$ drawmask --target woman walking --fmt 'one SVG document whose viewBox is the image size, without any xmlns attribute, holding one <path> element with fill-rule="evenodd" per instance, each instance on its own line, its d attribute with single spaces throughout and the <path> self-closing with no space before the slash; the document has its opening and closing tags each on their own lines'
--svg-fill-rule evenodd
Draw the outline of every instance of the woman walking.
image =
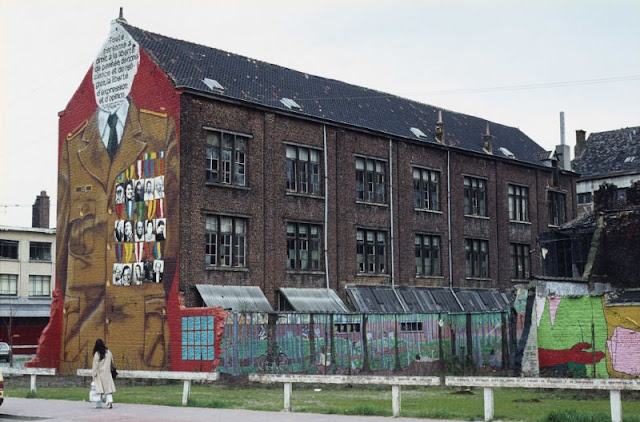
<svg viewBox="0 0 640 422">
<path fill-rule="evenodd" d="M 114 358 L 102 339 L 97 339 L 93 351 L 92 377 L 95 384 L 97 394 L 104 394 L 106 397 L 106 405 L 110 410 L 113 406 L 113 398 L 112 394 L 116 391 L 115 385 L 111 373 L 111 366 Z M 97 408 L 99 404 L 101 408 L 102 400 L 100 402 L 95 404 Z"/>
</svg>

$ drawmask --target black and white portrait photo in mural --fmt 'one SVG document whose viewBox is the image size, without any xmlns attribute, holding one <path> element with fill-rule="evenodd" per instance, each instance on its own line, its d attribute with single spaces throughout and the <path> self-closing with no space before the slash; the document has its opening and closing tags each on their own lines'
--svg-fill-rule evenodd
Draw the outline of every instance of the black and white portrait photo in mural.
<svg viewBox="0 0 640 422">
<path fill-rule="evenodd" d="M 131 284 L 132 273 L 132 269 L 130 264 L 124 264 L 122 268 L 122 285 L 125 286 L 130 286 Z"/>
<path fill-rule="evenodd" d="M 144 237 L 145 232 L 144 221 L 142 220 L 137 220 L 135 224 L 135 242 L 141 242 L 145 240 L 145 235 Z"/>
<path fill-rule="evenodd" d="M 145 181 L 144 196 L 144 200 L 147 201 L 152 201 L 154 198 L 154 179 L 146 179 Z"/>
<path fill-rule="evenodd" d="M 134 266 L 134 276 L 133 283 L 134 285 L 138 285 L 142 284 L 145 280 L 144 279 L 144 271 L 143 264 L 141 263 L 135 263 Z"/>
<path fill-rule="evenodd" d="M 114 286 L 118 286 L 122 285 L 122 278 L 123 264 L 122 264 L 117 263 L 113 265 L 113 278 L 112 283 Z"/>
<path fill-rule="evenodd" d="M 145 226 L 144 238 L 145 242 L 155 242 L 156 238 L 155 232 L 154 221 L 150 219 L 146 221 Z"/>
<path fill-rule="evenodd" d="M 124 223 L 124 242 L 133 242 L 134 240 L 133 225 L 133 221 L 129 220 L 125 220 Z"/>
<path fill-rule="evenodd" d="M 140 179 L 135 181 L 135 201 L 144 201 L 144 179 Z"/>
<path fill-rule="evenodd" d="M 164 176 L 159 176 L 154 179 L 155 181 L 155 199 L 160 199 L 164 198 Z"/>
<path fill-rule="evenodd" d="M 114 235 L 116 242 L 123 242 L 124 240 L 124 221 L 122 220 L 116 220 L 115 223 L 114 231 Z"/>
<path fill-rule="evenodd" d="M 156 222 L 156 241 L 164 241 L 166 238 L 166 219 L 157 219 Z"/>
<path fill-rule="evenodd" d="M 125 190 L 124 184 L 117 184 L 116 187 L 115 203 L 118 205 L 119 204 L 123 204 L 125 201 L 125 197 L 124 188 Z"/>
<path fill-rule="evenodd" d="M 163 282 L 162 281 L 164 270 L 164 261 L 162 260 L 155 260 L 153 264 L 153 281 L 157 283 Z"/>
</svg>

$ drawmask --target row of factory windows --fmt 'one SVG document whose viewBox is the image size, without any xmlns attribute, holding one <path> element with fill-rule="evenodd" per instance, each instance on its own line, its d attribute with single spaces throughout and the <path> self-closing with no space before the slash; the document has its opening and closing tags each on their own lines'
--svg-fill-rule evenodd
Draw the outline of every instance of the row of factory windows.
<svg viewBox="0 0 640 422">
<path fill-rule="evenodd" d="M 250 136 L 242 135 L 220 131 L 207 130 L 206 165 L 206 180 L 210 183 L 246 187 L 247 152 Z M 287 192 L 321 197 L 323 193 L 323 171 L 322 150 L 293 144 L 285 144 L 285 183 Z M 355 176 L 355 201 L 374 204 L 386 204 L 388 200 L 387 185 L 387 162 L 383 160 L 359 156 L 354 156 Z M 441 193 L 441 170 L 412 167 L 414 209 L 439 212 L 442 208 Z M 464 176 L 464 214 L 470 216 L 488 217 L 488 200 L 487 179 L 482 177 Z M 508 220 L 519 222 L 529 222 L 529 187 L 522 185 L 508 184 Z M 563 192 L 549 190 L 547 194 L 549 225 L 559 226 L 566 221 L 566 198 Z"/>
</svg>

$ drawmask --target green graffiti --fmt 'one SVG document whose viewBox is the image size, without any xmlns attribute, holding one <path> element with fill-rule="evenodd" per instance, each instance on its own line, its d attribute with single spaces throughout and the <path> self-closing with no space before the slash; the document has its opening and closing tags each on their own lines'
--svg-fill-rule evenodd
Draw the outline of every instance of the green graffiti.
<svg viewBox="0 0 640 422">
<path fill-rule="evenodd" d="M 594 345 L 593 349 L 589 347 L 580 350 L 586 353 L 599 353 L 606 354 L 607 327 L 601 297 L 590 297 L 586 296 L 578 298 L 562 298 L 556 307 L 554 320 L 552 325 L 550 305 L 551 301 L 547 299 L 538 330 L 538 348 L 554 351 L 566 351 L 568 355 L 572 348 L 576 349 L 576 345 L 583 343 Z M 567 362 L 570 370 L 577 376 L 593 377 L 595 368 L 595 376 L 601 378 L 609 378 L 606 367 L 606 359 L 602 358 L 594 364 Z"/>
</svg>

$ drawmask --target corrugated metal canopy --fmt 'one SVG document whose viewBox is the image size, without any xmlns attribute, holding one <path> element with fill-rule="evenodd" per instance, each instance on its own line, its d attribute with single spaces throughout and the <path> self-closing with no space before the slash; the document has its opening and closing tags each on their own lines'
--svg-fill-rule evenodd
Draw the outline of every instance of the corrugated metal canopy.
<svg viewBox="0 0 640 422">
<path fill-rule="evenodd" d="M 402 303 L 394 292 L 390 287 L 382 286 L 346 286 L 346 293 L 353 306 L 357 312 L 374 313 L 404 313 L 405 311 Z"/>
<path fill-rule="evenodd" d="M 258 286 L 225 286 L 215 285 L 197 284 L 196 287 L 202 298 L 206 306 L 213 307 L 221 307 L 224 309 L 230 309 L 235 311 L 248 312 L 272 312 L 273 310 L 265 296 Z"/>
<path fill-rule="evenodd" d="M 442 288 L 431 288 L 402 286 L 395 289 L 385 286 L 353 286 L 346 286 L 347 295 L 357 312 L 384 313 L 423 313 L 446 312 L 450 313 L 471 312 L 490 312 L 505 311 L 509 309 L 510 305 L 509 301 L 505 294 L 496 290 L 455 290 L 455 295 L 450 289 Z"/>
<path fill-rule="evenodd" d="M 279 291 L 286 299 L 295 311 L 300 312 L 318 312 L 341 313 L 346 313 L 350 312 L 346 305 L 342 301 L 334 290 L 322 288 L 280 288 Z"/>
</svg>

